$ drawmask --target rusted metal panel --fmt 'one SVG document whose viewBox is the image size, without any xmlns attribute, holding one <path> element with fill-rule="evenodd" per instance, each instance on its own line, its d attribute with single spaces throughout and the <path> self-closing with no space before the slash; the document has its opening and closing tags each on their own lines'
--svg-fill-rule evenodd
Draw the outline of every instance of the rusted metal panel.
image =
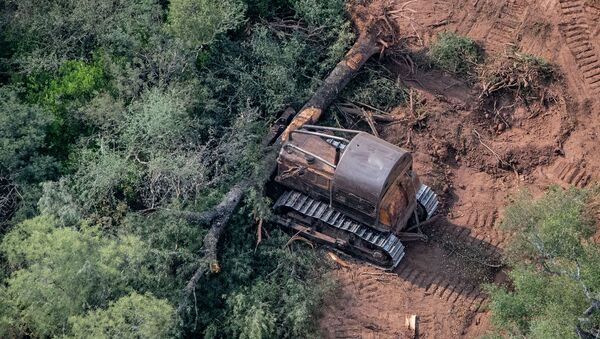
<svg viewBox="0 0 600 339">
<path fill-rule="evenodd" d="M 366 133 L 360 133 L 354 137 L 346 147 L 337 165 L 333 180 L 333 192 L 334 200 L 348 200 L 348 197 L 359 197 L 362 204 L 366 203 L 372 207 L 366 213 L 376 219 L 379 204 L 388 187 L 401 172 L 405 171 L 412 162 L 411 155 L 398 147 L 374 136 Z"/>
</svg>

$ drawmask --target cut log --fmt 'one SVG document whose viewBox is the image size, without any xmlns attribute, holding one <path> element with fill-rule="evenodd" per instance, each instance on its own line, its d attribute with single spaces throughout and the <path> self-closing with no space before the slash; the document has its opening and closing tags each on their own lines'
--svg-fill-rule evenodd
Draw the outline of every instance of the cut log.
<svg viewBox="0 0 600 339">
<path fill-rule="evenodd" d="M 375 37 L 370 34 L 362 34 L 357 40 L 349 51 L 345 56 L 336 66 L 322 84 L 294 118 L 282 134 L 280 139 L 283 141 L 287 140 L 289 133 L 305 124 L 313 124 L 318 121 L 322 113 L 336 98 L 343 89 L 357 72 L 372 55 L 380 50 Z"/>
</svg>

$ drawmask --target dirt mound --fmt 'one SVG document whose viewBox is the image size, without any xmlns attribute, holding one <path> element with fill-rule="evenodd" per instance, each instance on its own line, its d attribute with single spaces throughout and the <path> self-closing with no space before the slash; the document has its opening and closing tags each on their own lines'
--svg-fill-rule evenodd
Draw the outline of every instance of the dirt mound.
<svg viewBox="0 0 600 339">
<path fill-rule="evenodd" d="M 494 101 L 481 103 L 479 91 L 462 80 L 439 71 L 420 68 L 411 60 L 392 61 L 387 65 L 411 91 L 411 95 L 418 107 L 418 118 L 414 107 L 397 107 L 392 113 L 408 118 L 402 122 L 379 126 L 381 137 L 413 152 L 415 171 L 440 194 L 443 205 L 440 212 L 442 219 L 424 231 L 431 237 L 427 243 L 408 243 L 406 256 L 396 272 L 385 273 L 357 263 L 331 273 L 341 281 L 341 291 L 328 303 L 320 323 L 324 336 L 334 338 L 385 338 L 411 335 L 404 326 L 405 316 L 415 314 L 420 317 L 418 335 L 422 338 L 475 337 L 489 329 L 489 314 L 485 312 L 485 295 L 480 284 L 488 282 L 502 283 L 506 278 L 499 266 L 499 254 L 510 236 L 502 232 L 499 226 L 507 196 L 519 189 L 526 188 L 538 195 L 550 184 L 584 187 L 599 181 L 598 139 L 600 130 L 600 7 L 576 0 L 471 0 L 402 0 L 394 2 L 370 1 L 353 4 L 353 16 L 367 16 L 369 9 L 378 8 L 377 18 L 383 14 L 400 33 L 405 47 L 413 53 L 422 53 L 438 32 L 449 30 L 475 39 L 489 56 L 502 52 L 509 46 L 543 57 L 557 67 L 561 79 L 548 87 L 542 99 L 528 103 L 516 102 L 509 95 L 496 97 Z"/>
</svg>

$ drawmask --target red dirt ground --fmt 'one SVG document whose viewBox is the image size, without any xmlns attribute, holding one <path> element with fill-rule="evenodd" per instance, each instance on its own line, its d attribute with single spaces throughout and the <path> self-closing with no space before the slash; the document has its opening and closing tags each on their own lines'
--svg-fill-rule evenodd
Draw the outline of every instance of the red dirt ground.
<svg viewBox="0 0 600 339">
<path fill-rule="evenodd" d="M 429 243 L 408 243 L 406 257 L 394 273 L 385 273 L 364 264 L 351 262 L 350 268 L 339 268 L 331 273 L 340 283 L 340 289 L 323 310 L 320 327 L 325 338 L 403 338 L 415 336 L 405 327 L 405 316 L 415 314 L 419 317 L 417 338 L 478 338 L 490 328 L 489 315 L 485 309 L 486 297 L 479 284 L 487 282 L 503 283 L 505 275 L 499 267 L 501 248 L 509 236 L 497 228 L 508 195 L 524 187 L 539 195 L 550 184 L 585 186 L 598 181 L 600 116 L 600 6 L 584 0 L 447 0 L 388 1 L 390 17 L 405 34 L 404 41 L 412 54 L 424 49 L 438 32 L 446 30 L 469 36 L 478 42 L 489 56 L 501 52 L 510 44 L 525 52 L 539 55 L 560 68 L 561 79 L 546 90 L 555 100 L 550 104 L 517 105 L 501 109 L 497 114 L 479 103 L 477 89 L 438 71 L 423 71 L 396 62 L 388 65 L 404 84 L 411 88 L 415 100 L 425 117 L 416 129 L 403 124 L 378 125 L 383 138 L 413 152 L 416 172 L 442 196 L 441 219 L 426 230 L 430 237 Z M 398 107 L 393 114 L 409 114 L 406 107 Z"/>
</svg>

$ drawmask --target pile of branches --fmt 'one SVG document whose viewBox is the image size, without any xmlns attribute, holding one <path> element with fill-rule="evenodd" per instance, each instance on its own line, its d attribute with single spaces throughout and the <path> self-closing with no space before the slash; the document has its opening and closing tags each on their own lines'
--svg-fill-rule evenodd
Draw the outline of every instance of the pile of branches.
<svg viewBox="0 0 600 339">
<path fill-rule="evenodd" d="M 509 50 L 494 59 L 478 68 L 477 75 L 482 86 L 482 90 L 479 97 L 480 99 L 508 93 L 512 94 L 515 99 L 526 101 L 543 98 L 545 94 L 544 88 L 555 78 L 555 72 L 551 65 L 541 58 L 537 56 L 518 52 L 513 50 Z"/>
</svg>

